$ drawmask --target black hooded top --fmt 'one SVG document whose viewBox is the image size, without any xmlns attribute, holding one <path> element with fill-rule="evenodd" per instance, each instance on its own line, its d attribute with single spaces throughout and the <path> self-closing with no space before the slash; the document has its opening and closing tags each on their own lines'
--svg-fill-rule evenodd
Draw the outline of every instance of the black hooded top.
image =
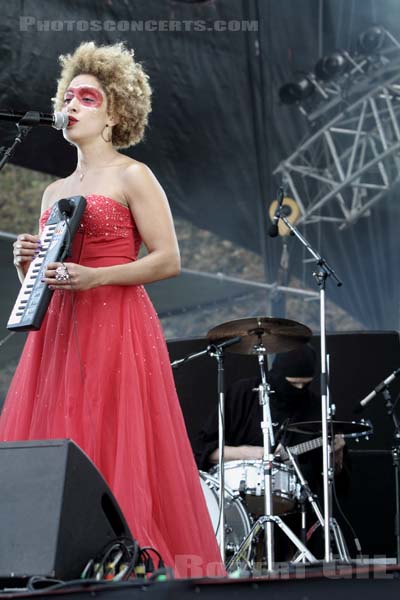
<svg viewBox="0 0 400 600">
<path fill-rule="evenodd" d="M 299 350 L 278 354 L 275 359 L 273 365 L 267 376 L 267 380 L 273 392 L 270 396 L 271 415 L 275 433 L 279 431 L 282 424 L 321 419 L 320 399 L 312 393 L 308 385 L 302 389 L 296 388 L 287 381 L 285 377 L 314 377 L 316 368 L 316 353 L 310 345 L 304 345 Z M 232 446 L 250 445 L 263 446 L 263 441 L 261 425 L 263 411 L 259 401 L 258 392 L 253 390 L 259 385 L 260 378 L 250 378 L 237 381 L 228 389 L 225 398 L 225 445 Z M 200 434 L 200 446 L 196 456 L 197 466 L 202 470 L 208 470 L 212 466 L 209 461 L 209 456 L 218 446 L 218 410 L 214 411 Z M 299 434 L 288 432 L 285 435 L 284 443 L 289 446 L 308 440 L 310 438 Z"/>
</svg>

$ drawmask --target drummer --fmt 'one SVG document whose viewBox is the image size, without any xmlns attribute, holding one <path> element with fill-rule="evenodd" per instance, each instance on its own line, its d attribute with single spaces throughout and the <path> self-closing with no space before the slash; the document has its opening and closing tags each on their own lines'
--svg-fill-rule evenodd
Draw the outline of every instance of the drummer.
<svg viewBox="0 0 400 600">
<path fill-rule="evenodd" d="M 320 398 L 311 391 L 310 385 L 316 375 L 316 355 L 312 346 L 306 344 L 294 351 L 277 354 L 267 378 L 273 393 L 269 396 L 272 421 L 275 434 L 275 441 L 290 447 L 309 438 L 286 431 L 288 425 L 295 422 L 320 420 L 321 410 Z M 224 461 L 243 460 L 257 460 L 263 457 L 263 438 L 260 424 L 263 417 L 262 407 L 259 402 L 257 388 L 260 382 L 258 377 L 238 380 L 227 390 L 225 406 L 225 436 Z M 200 470 L 208 470 L 219 462 L 218 435 L 218 415 L 216 410 L 200 433 L 200 450 L 197 454 L 197 463 Z M 311 484 L 321 470 L 321 450 L 313 450 L 309 454 L 299 457 L 300 467 L 306 470 L 304 474 Z M 343 448 L 345 444 L 343 436 L 335 435 L 335 472 L 341 472 L 343 465 Z M 278 445 L 276 455 L 280 454 Z"/>
</svg>

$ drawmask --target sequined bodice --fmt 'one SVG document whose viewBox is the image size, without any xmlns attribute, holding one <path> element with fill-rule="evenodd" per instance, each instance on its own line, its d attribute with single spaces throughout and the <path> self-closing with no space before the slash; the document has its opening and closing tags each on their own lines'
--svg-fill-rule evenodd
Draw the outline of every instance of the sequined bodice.
<svg viewBox="0 0 400 600">
<path fill-rule="evenodd" d="M 137 258 L 141 243 L 141 238 L 129 208 L 108 197 L 95 194 L 85 196 L 87 203 L 83 217 L 73 242 L 73 250 L 71 260 L 82 264 L 95 265 L 118 264 L 122 262 L 128 262 Z M 43 226 L 49 214 L 50 208 L 41 215 L 40 225 Z"/>
</svg>

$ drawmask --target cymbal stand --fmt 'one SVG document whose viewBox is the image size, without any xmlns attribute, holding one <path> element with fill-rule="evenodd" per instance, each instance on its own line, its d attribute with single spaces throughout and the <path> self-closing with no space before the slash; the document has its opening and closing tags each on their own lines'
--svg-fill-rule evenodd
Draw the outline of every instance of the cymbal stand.
<svg viewBox="0 0 400 600">
<path fill-rule="evenodd" d="M 266 351 L 260 334 L 258 343 L 254 347 L 254 353 L 257 354 L 261 378 L 261 382 L 258 388 L 259 401 L 263 408 L 263 419 L 261 423 L 263 438 L 264 506 L 265 514 L 257 519 L 247 536 L 242 542 L 234 556 L 230 560 L 226 567 L 228 572 L 239 565 L 240 561 L 246 561 L 254 538 L 260 530 L 264 530 L 267 570 L 274 573 L 275 560 L 274 553 L 274 523 L 278 526 L 299 550 L 301 557 L 305 557 L 310 562 L 317 562 L 317 560 L 290 528 L 277 516 L 273 516 L 273 498 L 272 489 L 273 457 L 272 448 L 274 444 L 274 438 L 270 408 L 269 398 L 271 390 L 266 378 L 264 362 Z"/>
<path fill-rule="evenodd" d="M 271 390 L 267 382 L 264 363 L 265 359 L 265 349 L 261 341 L 254 347 L 257 354 L 261 378 L 261 382 L 258 388 L 259 402 L 263 409 L 263 419 L 261 423 L 261 427 L 263 436 L 263 463 L 264 485 L 264 515 L 268 517 L 273 515 L 272 479 L 273 459 L 272 448 L 275 444 L 269 400 Z M 267 520 L 264 525 L 264 529 L 265 533 L 264 537 L 267 563 L 267 569 L 272 572 L 274 565 L 274 536 L 273 523 L 271 520 Z"/>
<path fill-rule="evenodd" d="M 218 535 L 218 541 L 223 564 L 226 560 L 225 547 L 225 479 L 224 458 L 225 436 L 225 397 L 224 374 L 223 349 L 216 347 L 209 355 L 217 359 L 218 379 L 217 387 L 218 399 L 218 413 L 219 419 L 218 424 L 219 442 L 218 440 L 219 452 L 219 493 L 218 502 L 219 506 Z"/>
<path fill-rule="evenodd" d="M 222 559 L 225 564 L 225 497 L 224 492 L 225 488 L 224 477 L 224 457 L 225 435 L 224 419 L 225 413 L 225 402 L 224 369 L 223 352 L 225 348 L 240 342 L 242 338 L 239 336 L 235 337 L 216 344 L 211 344 L 204 350 L 196 353 L 190 354 L 183 358 L 172 362 L 170 367 L 175 368 L 194 359 L 196 359 L 207 354 L 217 359 L 218 375 L 217 390 L 218 394 L 219 434 L 219 510 L 218 533 L 218 541 Z"/>
<path fill-rule="evenodd" d="M 305 479 L 301 471 L 297 461 L 288 447 L 284 448 L 289 457 L 301 486 L 301 492 L 304 496 L 305 501 L 310 503 L 318 520 L 319 525 L 324 528 L 325 524 L 324 519 L 314 495 L 313 495 L 308 483 Z M 340 528 L 335 518 L 331 518 L 329 527 L 335 542 L 338 553 L 339 559 L 346 562 L 350 562 L 350 557 L 347 546 Z M 292 562 L 298 562 L 302 555 L 300 555 Z M 302 519 L 306 516 L 302 514 Z"/>
<path fill-rule="evenodd" d="M 328 421 L 332 417 L 328 401 L 327 359 L 326 342 L 326 318 L 325 293 L 326 281 L 328 277 L 332 277 L 335 281 L 338 287 L 342 285 L 334 270 L 330 266 L 323 257 L 318 254 L 299 231 L 288 219 L 282 212 L 282 207 L 277 211 L 276 216 L 282 220 L 288 228 L 299 240 L 311 254 L 315 259 L 318 269 L 313 274 L 320 291 L 320 342 L 321 364 L 321 410 L 322 432 L 323 476 L 324 518 L 324 559 L 327 563 L 332 561 L 332 553 L 330 541 L 331 508 L 329 499 L 330 495 L 329 485 L 330 465 L 328 431 Z"/>
</svg>

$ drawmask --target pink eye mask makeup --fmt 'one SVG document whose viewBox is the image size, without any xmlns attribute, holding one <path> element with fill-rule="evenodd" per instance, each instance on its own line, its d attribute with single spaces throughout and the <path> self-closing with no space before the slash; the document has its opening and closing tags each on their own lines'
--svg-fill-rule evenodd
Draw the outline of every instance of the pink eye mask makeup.
<svg viewBox="0 0 400 600">
<path fill-rule="evenodd" d="M 75 96 L 82 106 L 89 108 L 98 108 L 102 105 L 103 101 L 103 96 L 101 92 L 96 88 L 92 86 L 82 85 L 83 86 L 72 87 L 67 90 L 64 97 L 64 104 L 68 104 Z"/>
</svg>

